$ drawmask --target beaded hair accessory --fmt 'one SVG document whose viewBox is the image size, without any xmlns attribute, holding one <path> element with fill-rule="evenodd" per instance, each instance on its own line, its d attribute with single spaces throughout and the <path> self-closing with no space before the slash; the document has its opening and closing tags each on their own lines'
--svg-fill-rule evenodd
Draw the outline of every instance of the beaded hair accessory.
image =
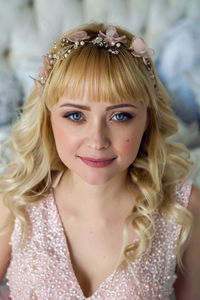
<svg viewBox="0 0 200 300">
<path fill-rule="evenodd" d="M 86 31 L 77 31 L 73 34 L 67 37 L 62 39 L 56 43 L 55 41 L 53 48 L 51 52 L 43 56 L 43 66 L 39 70 L 39 80 L 31 77 L 34 81 L 36 86 L 40 89 L 40 93 L 41 93 L 50 73 L 53 69 L 54 65 L 58 60 L 62 61 L 69 56 L 71 52 L 78 48 L 83 46 L 87 43 L 91 43 L 97 46 L 97 47 L 106 49 L 110 53 L 117 56 L 120 52 L 120 48 L 127 45 L 127 39 L 125 35 L 119 36 L 118 32 L 114 26 L 109 26 L 104 34 L 101 30 L 96 37 L 91 40 L 91 38 Z M 153 49 L 147 47 L 147 45 L 144 40 L 140 37 L 137 36 L 132 39 L 130 44 L 127 48 L 134 57 L 143 58 L 144 65 L 149 72 L 151 78 L 155 88 L 156 88 L 156 82 L 155 78 L 149 58 L 151 58 L 155 53 Z"/>
</svg>

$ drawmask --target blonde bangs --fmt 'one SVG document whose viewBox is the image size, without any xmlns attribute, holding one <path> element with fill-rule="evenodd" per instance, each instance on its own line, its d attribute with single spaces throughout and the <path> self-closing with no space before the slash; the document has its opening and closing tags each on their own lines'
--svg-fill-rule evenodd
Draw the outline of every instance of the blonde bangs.
<svg viewBox="0 0 200 300">
<path fill-rule="evenodd" d="M 66 93 L 70 99 L 80 99 L 86 94 L 88 101 L 93 101 L 100 102 L 102 101 L 115 104 L 125 102 L 141 102 L 148 106 L 150 100 L 150 96 L 145 87 L 149 86 L 149 82 L 150 78 L 145 78 L 143 70 L 145 68 L 143 61 L 139 62 L 125 48 L 120 49 L 120 53 L 116 55 L 110 53 L 104 49 L 100 49 L 94 45 L 90 44 L 79 49 L 74 50 L 65 60 L 61 62 L 59 61 L 55 64 L 54 69 L 48 81 L 47 87 L 45 87 L 44 96 L 49 101 L 44 100 L 48 108 L 49 108 L 58 101 L 59 97 Z"/>
</svg>

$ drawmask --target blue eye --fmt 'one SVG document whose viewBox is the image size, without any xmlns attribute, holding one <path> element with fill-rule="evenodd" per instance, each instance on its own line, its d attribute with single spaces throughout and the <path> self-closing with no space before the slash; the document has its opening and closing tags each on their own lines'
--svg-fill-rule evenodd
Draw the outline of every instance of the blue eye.
<svg viewBox="0 0 200 300">
<path fill-rule="evenodd" d="M 118 113 L 114 115 L 113 118 L 115 118 L 116 121 L 125 121 L 131 119 L 132 119 L 133 116 L 131 114 L 127 113 Z"/>
<path fill-rule="evenodd" d="M 78 112 L 72 112 L 74 113 L 69 113 L 64 116 L 64 118 L 68 118 L 73 121 L 82 121 L 83 119 L 82 114 Z"/>
<path fill-rule="evenodd" d="M 64 115 L 64 118 L 66 118 L 74 122 L 80 122 L 85 120 L 81 112 L 69 112 Z M 112 120 L 120 122 L 120 121 L 122 122 L 127 121 L 133 118 L 133 116 L 131 114 L 123 112 L 118 113 L 114 114 L 111 118 Z"/>
</svg>

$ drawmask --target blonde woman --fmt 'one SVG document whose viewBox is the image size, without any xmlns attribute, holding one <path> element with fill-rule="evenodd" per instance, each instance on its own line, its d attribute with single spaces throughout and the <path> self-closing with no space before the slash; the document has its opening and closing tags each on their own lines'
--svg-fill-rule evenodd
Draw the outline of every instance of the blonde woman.
<svg viewBox="0 0 200 300">
<path fill-rule="evenodd" d="M 38 299 L 42 300 L 51 299 L 91 299 L 120 299 L 168 299 L 174 288 L 178 300 L 200 300 L 199 282 L 200 278 L 200 220 L 200 198 L 198 189 L 185 179 L 191 166 L 186 149 L 179 144 L 173 142 L 168 138 L 177 132 L 177 122 L 173 117 L 169 99 L 156 74 L 151 58 L 155 52 L 142 39 L 118 27 L 95 24 L 84 25 L 67 33 L 54 43 L 52 50 L 43 57 L 43 67 L 39 70 L 39 79 L 34 79 L 36 87 L 23 107 L 23 111 L 13 128 L 10 148 L 13 154 L 13 160 L 7 171 L 0 179 L 1 202 L 0 217 L 2 228 L 0 239 L 0 279 L 7 275 L 11 299 L 18 300 Z"/>
</svg>

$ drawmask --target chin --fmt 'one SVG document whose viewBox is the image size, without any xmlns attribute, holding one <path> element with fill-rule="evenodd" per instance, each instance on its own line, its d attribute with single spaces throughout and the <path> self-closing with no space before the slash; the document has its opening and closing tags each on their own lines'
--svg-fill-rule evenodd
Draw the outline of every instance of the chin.
<svg viewBox="0 0 200 300">
<path fill-rule="evenodd" d="M 94 185 L 94 186 L 106 184 L 107 182 L 111 180 L 111 178 L 110 177 L 100 176 L 81 176 L 82 180 L 86 183 L 90 185 Z"/>
</svg>

